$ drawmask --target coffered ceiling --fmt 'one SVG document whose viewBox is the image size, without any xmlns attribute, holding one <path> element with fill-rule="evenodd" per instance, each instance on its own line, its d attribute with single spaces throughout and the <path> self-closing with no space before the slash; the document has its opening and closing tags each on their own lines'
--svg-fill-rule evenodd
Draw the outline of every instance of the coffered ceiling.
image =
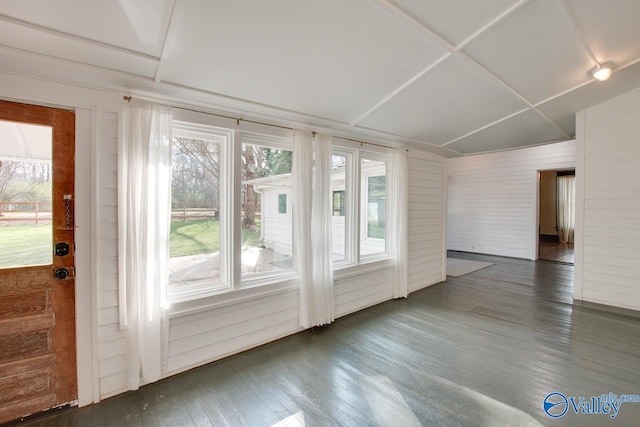
<svg viewBox="0 0 640 427">
<path fill-rule="evenodd" d="M 0 0 L 0 71 L 9 72 L 189 104 L 277 122 L 299 124 L 421 147 L 450 156 L 506 149 L 569 139 L 575 135 L 575 113 L 640 85 L 640 0 L 299 0 L 111 0 L 26 0 L 16 1 Z M 615 71 L 606 83 L 592 79 L 590 71 L 597 63 L 612 62 Z"/>
</svg>

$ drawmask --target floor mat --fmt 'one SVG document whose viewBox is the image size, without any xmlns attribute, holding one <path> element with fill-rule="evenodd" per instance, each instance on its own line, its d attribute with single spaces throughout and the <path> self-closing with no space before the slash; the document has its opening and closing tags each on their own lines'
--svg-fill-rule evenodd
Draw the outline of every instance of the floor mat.
<svg viewBox="0 0 640 427">
<path fill-rule="evenodd" d="M 474 261 L 447 257 L 447 276 L 455 277 L 459 277 L 484 268 L 494 265 L 494 263 Z"/>
</svg>

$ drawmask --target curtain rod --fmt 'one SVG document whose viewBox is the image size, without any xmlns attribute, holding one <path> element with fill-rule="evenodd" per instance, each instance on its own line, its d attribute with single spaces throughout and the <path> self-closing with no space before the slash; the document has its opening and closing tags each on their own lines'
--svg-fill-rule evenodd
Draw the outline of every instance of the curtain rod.
<svg viewBox="0 0 640 427">
<path fill-rule="evenodd" d="M 182 110 L 224 118 L 237 121 L 236 122 L 239 127 L 241 121 L 249 123 L 275 127 L 280 129 L 295 130 L 294 128 L 286 126 L 279 125 L 246 119 L 224 115 L 219 113 L 205 112 L 190 108 L 178 106 L 170 105 L 173 108 L 180 109 Z M 385 145 L 349 138 L 337 136 L 331 137 L 362 144 L 366 144 L 383 148 L 392 149 L 394 148 Z M 126 95 L 122 98 L 129 103 L 134 97 Z M 317 133 L 316 131 L 311 131 L 314 138 Z M 407 153 L 410 149 L 406 149 Z"/>
</svg>

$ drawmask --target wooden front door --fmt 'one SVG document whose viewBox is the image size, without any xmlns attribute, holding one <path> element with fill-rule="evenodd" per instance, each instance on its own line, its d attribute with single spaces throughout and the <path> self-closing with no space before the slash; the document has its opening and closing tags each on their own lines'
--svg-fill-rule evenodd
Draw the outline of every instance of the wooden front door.
<svg viewBox="0 0 640 427">
<path fill-rule="evenodd" d="M 0 232 L 0 423 L 75 401 L 77 397 L 77 386 L 74 277 L 74 177 L 75 114 L 71 111 L 0 101 Z M 39 139 L 42 134 L 49 142 L 50 148 L 43 147 Z"/>
</svg>

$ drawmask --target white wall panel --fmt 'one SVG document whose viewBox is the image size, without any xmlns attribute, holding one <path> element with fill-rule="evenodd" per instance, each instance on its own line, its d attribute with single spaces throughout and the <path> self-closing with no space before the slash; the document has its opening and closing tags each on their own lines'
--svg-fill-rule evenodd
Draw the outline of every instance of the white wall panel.
<svg viewBox="0 0 640 427">
<path fill-rule="evenodd" d="M 447 227 L 447 249 L 454 250 L 481 253 L 529 259 L 536 259 L 537 221 L 537 171 L 576 168 L 575 140 L 516 150 L 448 159 L 448 204 Z"/>
<path fill-rule="evenodd" d="M 408 157 L 409 178 L 408 183 L 409 212 L 408 219 L 409 269 L 408 273 L 409 281 L 409 291 L 411 292 L 446 280 L 445 263 L 446 255 L 444 243 L 445 236 L 447 169 L 447 159 L 417 150 L 410 150 Z"/>
<path fill-rule="evenodd" d="M 640 90 L 637 89 L 579 114 L 577 120 L 581 127 L 579 146 L 583 159 L 583 201 L 577 206 L 582 208 L 582 227 L 576 231 L 576 241 L 582 241 L 582 256 L 576 258 L 576 279 L 577 297 L 588 301 L 640 310 L 640 216 Z"/>
</svg>

